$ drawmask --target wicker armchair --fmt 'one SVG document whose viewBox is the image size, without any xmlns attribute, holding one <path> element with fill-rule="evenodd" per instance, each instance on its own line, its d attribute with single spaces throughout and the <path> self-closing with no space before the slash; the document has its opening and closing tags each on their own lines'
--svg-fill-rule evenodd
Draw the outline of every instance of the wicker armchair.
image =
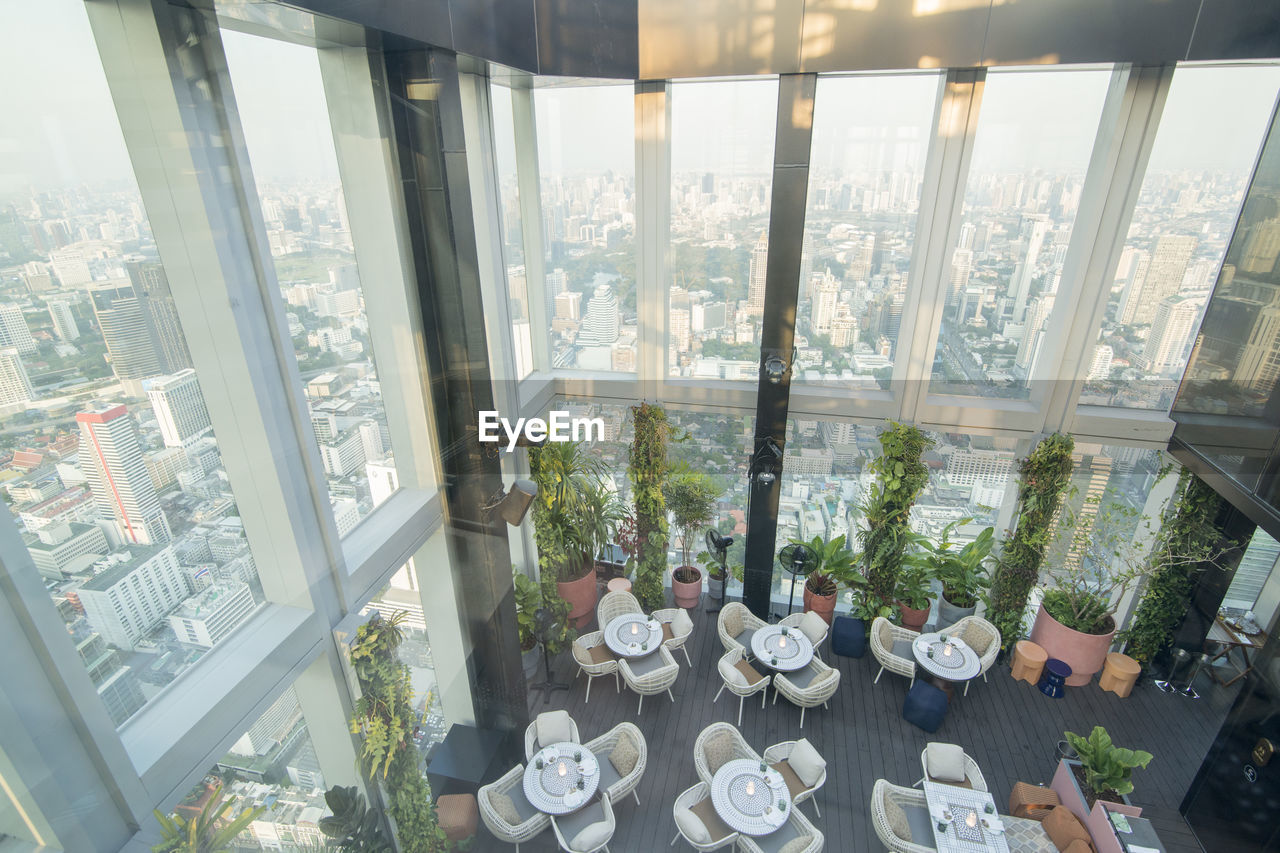
<svg viewBox="0 0 1280 853">
<path fill-rule="evenodd" d="M 893 624 L 883 617 L 878 617 L 873 621 L 870 637 L 870 646 L 873 654 L 881 666 L 873 683 L 877 683 L 885 670 L 907 677 L 914 683 L 917 664 L 910 650 L 910 646 L 920 634 Z"/>
<path fill-rule="evenodd" d="M 605 791 L 612 801 L 616 802 L 630 793 L 640 805 L 636 789 L 645 771 L 647 762 L 647 743 L 639 728 L 632 723 L 623 722 L 584 745 L 596 756 L 601 775 L 600 790 Z M 632 768 L 625 773 L 618 771 L 619 764 L 624 768 L 633 760 Z"/>
<path fill-rule="evenodd" d="M 795 746 L 798 741 L 785 741 L 771 746 L 766 749 L 763 756 L 766 763 L 776 765 L 788 760 Z M 821 774 L 817 781 L 810 787 L 798 791 L 792 790 L 792 803 L 797 806 L 805 800 L 812 800 L 817 817 L 821 816 L 814 794 L 825 785 L 827 774 L 824 767 Z M 797 784 L 805 784 L 796 777 Z M 788 775 L 784 773 L 784 778 Z M 790 789 L 790 780 L 788 785 Z"/>
<path fill-rule="evenodd" d="M 646 695 L 653 695 L 666 691 L 674 704 L 674 698 L 670 689 L 679 676 L 679 668 L 669 650 L 663 646 L 659 646 L 656 652 L 636 661 L 620 660 L 618 666 L 623 680 L 631 690 L 639 694 L 637 714 L 642 711 L 643 699 Z"/>
<path fill-rule="evenodd" d="M 751 653 L 750 639 L 754 632 L 768 624 L 750 612 L 746 606 L 739 602 L 732 602 L 725 605 L 720 612 L 717 621 L 717 629 L 722 644 L 726 651 L 732 648 L 740 648 L 748 657 Z"/>
<path fill-rule="evenodd" d="M 525 738 L 525 750 L 526 760 L 532 760 L 534 753 L 541 748 L 551 744 L 541 744 L 538 741 L 536 717 L 526 729 Z M 571 741 L 575 743 L 582 743 L 576 721 L 569 717 L 569 724 L 571 735 Z"/>
<path fill-rule="evenodd" d="M 914 785 L 918 786 L 927 781 L 943 784 L 950 784 L 968 788 L 978 791 L 985 792 L 989 790 L 982 773 L 976 761 L 965 752 L 964 757 L 964 771 L 965 779 L 963 783 L 959 783 L 941 780 L 931 775 L 928 760 L 928 744 L 921 752 L 921 764 L 925 775 Z"/>
<path fill-rule="evenodd" d="M 680 608 L 667 608 L 655 611 L 651 616 L 662 624 L 664 635 L 663 645 L 672 650 L 681 649 L 685 655 L 688 665 L 692 670 L 692 663 L 687 650 L 686 644 L 692 633 L 692 621 L 681 631 L 677 631 L 673 623 Z M 670 637 L 665 636 L 670 633 Z"/>
<path fill-rule="evenodd" d="M 602 630 L 578 636 L 572 643 L 572 654 L 579 667 L 576 677 L 584 673 L 588 674 L 588 684 L 584 705 L 589 703 L 589 695 L 592 682 L 595 678 L 610 674 L 615 675 L 615 690 L 621 692 L 618 677 L 618 660 L 605 644 Z"/>
<path fill-rule="evenodd" d="M 822 645 L 829 635 L 830 627 L 822 618 L 815 615 L 807 620 L 808 613 L 802 612 L 793 614 L 782 619 L 778 624 L 801 631 L 810 641 L 814 648 L 815 654 L 820 654 Z"/>
<path fill-rule="evenodd" d="M 775 690 L 774 705 L 779 693 L 801 708 L 800 728 L 803 729 L 805 710 L 819 706 L 826 706 L 828 701 L 838 690 L 841 673 L 815 657 L 805 668 L 792 673 L 778 673 L 773 680 Z"/>
<path fill-rule="evenodd" d="M 604 795 L 597 801 L 563 816 L 552 816 L 550 820 L 561 850 L 571 853 L 593 853 L 600 850 L 608 851 L 607 844 L 616 829 L 616 822 L 609 796 Z M 576 847 L 572 843 L 584 828 L 599 823 L 606 824 L 603 840 L 588 846 Z"/>
<path fill-rule="evenodd" d="M 729 760 L 746 758 L 761 761 L 762 757 L 748 745 L 737 728 L 731 724 L 719 721 L 708 726 L 701 731 L 695 741 L 694 750 L 695 769 L 700 779 L 709 784 L 717 770 Z"/>
<path fill-rule="evenodd" d="M 621 615 L 635 613 L 643 616 L 644 612 L 635 596 L 631 592 L 615 590 L 606 593 L 599 602 L 597 608 L 597 627 L 602 630 L 615 618 Z"/>
<path fill-rule="evenodd" d="M 682 837 L 697 851 L 710 851 L 735 844 L 739 839 L 739 834 L 723 824 L 715 813 L 710 801 L 709 784 L 705 782 L 700 782 L 678 795 L 673 806 L 673 817 L 676 821 L 677 831 L 669 846 L 674 845 L 676 840 Z M 683 810 L 691 811 L 706 830 L 709 840 L 705 841 L 696 840 L 686 833 L 682 821 L 688 819 L 679 817 Z"/>
<path fill-rule="evenodd" d="M 718 671 L 724 683 L 713 699 L 713 705 L 726 688 L 732 693 L 739 696 L 740 701 L 737 725 L 741 726 L 743 708 L 745 697 L 760 693 L 762 710 L 767 696 L 767 689 L 771 682 L 771 676 L 763 675 L 746 663 L 741 648 L 734 648 L 726 652 L 718 661 Z"/>
<path fill-rule="evenodd" d="M 987 672 L 995 662 L 1000 650 L 1002 638 L 999 629 L 988 621 L 974 614 L 961 619 L 954 625 L 940 632 L 958 636 L 979 655 L 980 673 L 986 682 Z M 964 691 L 966 696 L 970 681 L 966 681 Z"/>
<path fill-rule="evenodd" d="M 925 824 L 929 823 L 927 800 L 923 792 L 894 785 L 883 779 L 878 779 L 874 784 L 871 801 L 871 809 L 874 829 L 881 841 L 892 853 L 936 853 L 933 837 L 919 839 L 920 844 L 913 838 L 906 810 L 914 810 L 918 816 L 923 811 Z"/>
<path fill-rule="evenodd" d="M 494 782 L 480 788 L 477 797 L 481 818 L 488 829 L 498 840 L 515 844 L 518 853 L 520 843 L 529 841 L 551 825 L 550 817 L 534 808 L 525 798 L 523 791 L 523 765 L 517 765 Z"/>
<path fill-rule="evenodd" d="M 808 844 L 801 847 L 795 853 L 818 853 L 823 849 L 825 841 L 823 833 L 816 828 L 800 810 L 792 807 L 787 823 L 777 831 L 768 835 L 756 838 L 744 835 L 739 838 L 739 849 L 745 853 L 773 853 L 786 846 L 789 853 L 794 853 L 791 844 L 798 838 L 809 838 Z"/>
</svg>

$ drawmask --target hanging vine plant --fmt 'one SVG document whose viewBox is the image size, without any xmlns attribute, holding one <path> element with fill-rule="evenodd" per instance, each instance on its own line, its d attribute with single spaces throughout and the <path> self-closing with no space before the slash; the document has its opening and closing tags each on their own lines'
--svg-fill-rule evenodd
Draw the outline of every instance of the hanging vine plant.
<svg viewBox="0 0 1280 853">
<path fill-rule="evenodd" d="M 1019 463 L 1018 513 L 1013 532 L 1005 541 L 987 597 L 988 619 L 1000 632 L 1003 648 L 1007 649 L 1022 637 L 1024 613 L 1030 591 L 1038 580 L 1046 549 L 1052 537 L 1054 520 L 1070 487 L 1073 462 L 1074 441 L 1071 436 L 1056 433 L 1041 440 L 1031 454 Z"/>
<path fill-rule="evenodd" d="M 1174 632 L 1186 612 L 1193 588 L 1195 575 L 1202 565 L 1216 560 L 1231 544 L 1222 542 L 1222 534 L 1214 523 L 1223 505 L 1222 498 L 1188 469 L 1182 469 L 1176 495 L 1159 533 L 1156 544 L 1148 558 L 1152 573 L 1145 593 L 1137 609 L 1131 626 L 1123 635 L 1128 641 L 1127 654 L 1143 665 L 1148 665 L 1171 641 Z"/>
<path fill-rule="evenodd" d="M 403 611 L 388 620 L 376 613 L 358 629 L 349 655 L 362 693 L 356 705 L 351 724 L 352 731 L 363 735 L 360 763 L 371 780 L 382 783 L 388 795 L 390 815 L 394 821 L 401 849 L 407 853 L 436 853 L 449 850 L 451 845 L 438 821 L 429 786 L 419 768 L 419 752 L 411 740 L 414 723 L 413 696 L 409 668 L 398 660 L 397 651 L 403 637 Z"/>
<path fill-rule="evenodd" d="M 666 448 L 671 437 L 671 425 L 663 407 L 645 402 L 633 407 L 634 437 L 629 453 L 628 475 L 632 486 L 635 524 L 635 578 L 633 590 L 644 609 L 652 611 L 664 607 L 663 580 L 667 564 L 668 531 L 667 512 L 663 489 L 670 467 Z"/>
</svg>

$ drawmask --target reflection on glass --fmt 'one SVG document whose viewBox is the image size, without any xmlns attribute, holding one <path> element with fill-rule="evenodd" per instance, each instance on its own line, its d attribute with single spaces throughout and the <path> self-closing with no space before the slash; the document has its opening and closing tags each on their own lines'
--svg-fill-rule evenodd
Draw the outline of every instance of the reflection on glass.
<svg viewBox="0 0 1280 853">
<path fill-rule="evenodd" d="M 1021 399 L 1029 397 L 1028 379 L 1035 374 L 1051 374 L 1050 366 L 1037 363 L 1050 331 L 1058 285 L 1111 72 L 1110 71 L 991 71 L 986 81 L 963 206 L 963 216 L 945 293 L 945 305 L 929 390 L 938 393 Z"/>
<path fill-rule="evenodd" d="M 797 381 L 830 383 L 872 389 L 889 387 L 904 303 L 924 169 L 938 88 L 936 73 L 893 76 L 822 77 L 818 80 L 796 327 Z"/>
<path fill-rule="evenodd" d="M 490 87 L 495 159 L 499 188 L 500 221 L 505 269 L 505 278 L 517 379 L 522 379 L 533 370 L 531 322 L 518 184 L 512 94 L 510 89 L 493 83 Z"/>
<path fill-rule="evenodd" d="M 358 273 L 315 48 L 224 30 L 223 40 L 281 295 L 286 303 L 286 317 L 339 534 L 343 536 L 399 486 L 364 303 L 364 289 Z M 273 85 L 261 86 L 263 70 L 268 68 Z"/>
<path fill-rule="evenodd" d="M 758 380 L 764 299 L 778 85 L 776 79 L 707 83 L 679 83 L 672 85 L 672 152 L 670 285 L 668 291 L 669 343 L 669 374 L 702 379 Z"/>
<path fill-rule="evenodd" d="M 1091 356 L 1081 403 L 1165 411 L 1172 403 L 1228 240 L 1280 83 L 1280 67 L 1182 67 L 1174 76 L 1099 335 Z"/>
<path fill-rule="evenodd" d="M 637 358 L 634 165 L 634 103 L 632 86 L 545 87 L 534 92 L 546 262 L 544 292 L 550 334 L 552 367 L 602 371 L 635 372 Z"/>
<path fill-rule="evenodd" d="M 8 80 L 29 79 L 32 85 L 0 90 L 0 109 L 8 118 L 0 132 L 7 162 L 0 195 L 0 452 L 6 461 L 3 499 L 19 523 L 24 543 L 113 722 L 122 724 L 251 615 L 264 599 L 251 555 L 165 269 L 157 251 L 82 4 L 52 2 L 22 9 L 10 4 L 0 8 L 0 32 L 29 34 L 0 49 L 0 70 Z M 71 65 L 27 44 L 60 44 L 92 61 Z"/>
</svg>

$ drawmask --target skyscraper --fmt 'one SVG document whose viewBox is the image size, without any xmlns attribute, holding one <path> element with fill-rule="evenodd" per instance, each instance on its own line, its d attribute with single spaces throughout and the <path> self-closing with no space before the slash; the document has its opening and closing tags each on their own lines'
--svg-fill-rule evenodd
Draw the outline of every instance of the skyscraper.
<svg viewBox="0 0 1280 853">
<path fill-rule="evenodd" d="M 1134 281 L 1131 294 L 1123 309 L 1121 322 L 1136 325 L 1146 325 L 1153 322 L 1158 306 L 1167 298 L 1178 294 L 1192 254 L 1197 246 L 1197 237 L 1167 234 L 1160 237 L 1152 254 L 1142 282 Z"/>
<path fill-rule="evenodd" d="M 609 346 L 618 340 L 620 329 L 617 299 L 611 286 L 606 284 L 597 287 L 588 303 L 587 311 L 580 328 L 577 343 L 582 346 Z"/>
<path fill-rule="evenodd" d="M 81 430 L 79 461 L 101 518 L 114 522 L 117 541 L 140 544 L 164 544 L 171 540 L 171 531 L 146 466 L 135 423 L 123 404 L 79 413 L 76 418 Z"/>
<path fill-rule="evenodd" d="M 839 281 L 832 275 L 828 269 L 814 288 L 812 314 L 813 329 L 815 333 L 823 335 L 830 335 L 835 318 L 840 292 Z"/>
<path fill-rule="evenodd" d="M 0 348 L 0 413 L 12 413 L 25 409 L 35 395 L 17 349 L 13 347 Z"/>
<path fill-rule="evenodd" d="M 151 403 L 166 447 L 184 447 L 211 430 L 210 418 L 194 370 L 184 369 L 172 375 L 158 377 L 144 381 L 143 386 Z"/>
<path fill-rule="evenodd" d="M 192 366 L 190 354 L 183 334 L 167 276 L 162 265 L 157 261 L 146 260 L 140 256 L 130 256 L 124 260 L 129 277 L 141 299 L 161 362 L 162 372 L 173 373 Z"/>
<path fill-rule="evenodd" d="M 764 309 L 766 271 L 767 264 L 768 246 L 767 233 L 762 233 L 759 239 L 751 251 L 749 263 L 748 294 L 746 313 L 749 317 L 762 317 Z"/>
<path fill-rule="evenodd" d="M 145 309 L 134 286 L 127 281 L 117 279 L 91 287 L 90 296 L 96 317 L 108 351 L 113 371 L 133 396 L 141 396 L 141 379 L 165 373 Z"/>
<path fill-rule="evenodd" d="M 1047 216 L 1040 214 L 1023 216 L 1022 233 L 1027 245 L 1027 251 L 1016 271 L 1011 282 L 1010 293 L 1014 300 L 1012 318 L 1014 322 L 1021 322 L 1025 313 L 1031 280 L 1034 274 L 1045 236 L 1051 224 Z"/>
<path fill-rule="evenodd" d="M 1180 375 L 1184 366 L 1183 354 L 1192 338 L 1199 312 L 1199 300 L 1183 297 L 1171 296 L 1162 300 L 1156 308 L 1154 321 L 1141 358 L 1147 372 L 1156 375 L 1175 373 Z"/>
<path fill-rule="evenodd" d="M 81 334 L 68 302 L 61 300 L 52 300 L 47 303 L 55 334 L 62 340 L 68 341 L 77 340 Z"/>
<path fill-rule="evenodd" d="M 2 303 L 0 307 L 0 347 L 13 347 L 22 355 L 31 355 L 36 353 L 37 345 L 31 334 L 20 306 L 14 303 Z"/>
<path fill-rule="evenodd" d="M 118 648 L 131 650 L 191 593 L 189 585 L 171 547 L 159 548 L 135 545 L 108 556 L 99 562 L 100 570 L 80 587 L 77 594 L 90 624 L 108 642 Z"/>
</svg>

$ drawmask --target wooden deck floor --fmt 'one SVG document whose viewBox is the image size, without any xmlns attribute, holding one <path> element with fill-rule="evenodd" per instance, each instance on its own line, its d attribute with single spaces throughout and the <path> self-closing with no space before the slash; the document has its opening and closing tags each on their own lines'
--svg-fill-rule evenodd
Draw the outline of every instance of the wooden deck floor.
<svg viewBox="0 0 1280 853">
<path fill-rule="evenodd" d="M 1136 771 L 1134 800 L 1155 823 L 1170 853 L 1203 853 L 1176 809 L 1224 717 L 1230 699 L 1220 689 L 1200 702 L 1161 693 L 1148 683 L 1123 700 L 1092 685 L 1070 690 L 1063 700 L 1051 700 L 1027 684 L 1013 681 L 1006 667 L 992 667 L 988 683 L 974 682 L 966 698 L 957 694 L 943 727 L 932 736 L 904 721 L 900 715 L 908 680 L 887 673 L 873 685 L 878 666 L 869 652 L 862 660 L 825 655 L 841 671 L 841 685 L 828 710 L 809 710 L 803 731 L 798 730 L 800 711 L 783 699 L 762 709 L 748 700 L 740 730 L 757 752 L 774 743 L 805 735 L 828 760 L 828 781 L 816 797 L 823 816 L 815 822 L 826 835 L 828 851 L 882 851 L 869 819 L 869 798 L 876 778 L 911 786 L 921 775 L 919 753 L 930 739 L 960 744 L 976 759 L 1002 811 L 1014 781 L 1048 783 L 1055 769 L 1055 746 L 1065 729 L 1087 734 L 1094 724 L 1104 725 L 1119 745 L 1151 751 L 1155 757 L 1148 769 Z M 711 701 L 722 684 L 714 665 L 722 652 L 713 615 L 697 609 L 689 647 L 693 671 L 677 651 L 682 672 L 674 688 L 674 705 L 665 695 L 646 698 L 642 715 L 636 715 L 636 696 L 625 689 L 617 695 L 610 680 L 596 680 L 589 705 L 584 703 L 586 677 L 578 678 L 569 692 L 555 692 L 546 706 L 540 693 L 530 693 L 531 712 L 562 706 L 575 718 L 585 742 L 624 720 L 636 722 L 648 741 L 648 766 L 638 789 L 641 806 L 629 799 L 616 805 L 617 831 L 609 848 L 615 852 L 666 850 L 675 830 L 670 806 L 677 794 L 697 781 L 692 758 L 693 741 L 705 724 L 736 720 L 737 699 L 726 692 L 714 706 Z M 521 848 L 526 851 L 556 851 L 555 835 L 549 830 Z M 510 851 L 481 828 L 475 849 Z M 577 672 L 567 655 L 553 666 L 562 680 Z"/>
</svg>

